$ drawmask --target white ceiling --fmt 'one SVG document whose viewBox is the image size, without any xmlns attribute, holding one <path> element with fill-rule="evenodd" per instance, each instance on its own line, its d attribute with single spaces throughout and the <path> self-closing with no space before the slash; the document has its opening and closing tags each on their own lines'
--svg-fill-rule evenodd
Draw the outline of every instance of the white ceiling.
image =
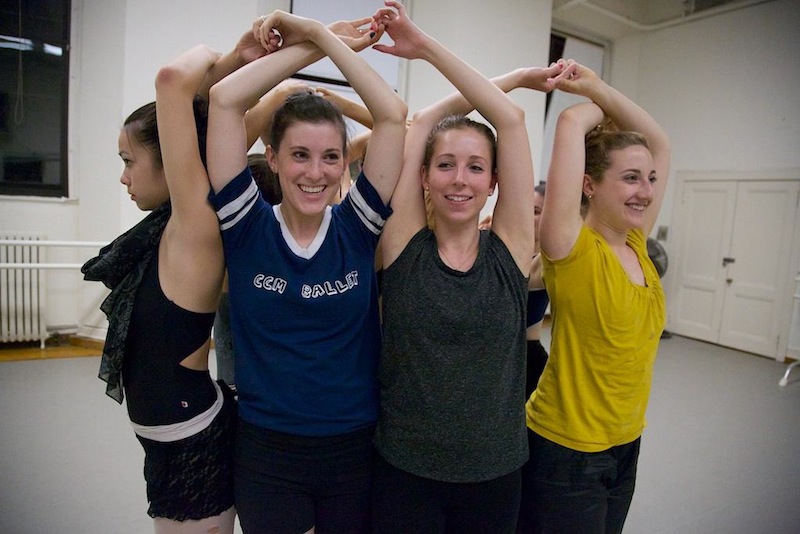
<svg viewBox="0 0 800 534">
<path fill-rule="evenodd" d="M 586 37 L 591 37 L 610 42 L 633 33 L 650 31 L 762 3 L 773 0 L 553 0 L 553 29 Z"/>
</svg>

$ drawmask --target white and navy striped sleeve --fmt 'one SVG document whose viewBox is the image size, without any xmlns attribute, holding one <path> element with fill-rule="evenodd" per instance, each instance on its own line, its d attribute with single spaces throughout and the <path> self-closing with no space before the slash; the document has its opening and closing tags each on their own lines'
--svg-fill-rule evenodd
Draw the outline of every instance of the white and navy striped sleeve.
<svg viewBox="0 0 800 534">
<path fill-rule="evenodd" d="M 220 224 L 221 231 L 225 232 L 241 221 L 253 208 L 260 195 L 258 187 L 253 179 L 249 168 L 245 168 L 241 173 L 230 182 L 218 193 L 211 192 L 208 197 L 217 214 Z"/>
</svg>

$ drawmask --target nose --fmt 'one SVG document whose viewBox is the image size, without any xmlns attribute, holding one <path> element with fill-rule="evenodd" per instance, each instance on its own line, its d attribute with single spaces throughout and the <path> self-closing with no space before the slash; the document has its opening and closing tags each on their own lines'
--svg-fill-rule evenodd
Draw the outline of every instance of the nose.
<svg viewBox="0 0 800 534">
<path fill-rule="evenodd" d="M 454 179 L 454 183 L 458 185 L 463 185 L 466 183 L 465 178 L 465 173 L 467 172 L 466 168 L 459 166 L 456 171 Z"/>
<path fill-rule="evenodd" d="M 307 173 L 308 177 L 314 180 L 319 180 L 323 175 L 323 166 L 322 161 L 318 158 L 311 159 L 307 168 Z"/>
<path fill-rule="evenodd" d="M 643 186 L 641 189 L 641 195 L 649 199 L 653 197 L 654 191 L 654 186 L 652 181 L 648 178 L 643 181 Z"/>
<path fill-rule="evenodd" d="M 122 173 L 119 180 L 121 184 L 125 185 L 126 187 L 130 185 L 130 181 L 127 176 L 125 172 Z"/>
</svg>

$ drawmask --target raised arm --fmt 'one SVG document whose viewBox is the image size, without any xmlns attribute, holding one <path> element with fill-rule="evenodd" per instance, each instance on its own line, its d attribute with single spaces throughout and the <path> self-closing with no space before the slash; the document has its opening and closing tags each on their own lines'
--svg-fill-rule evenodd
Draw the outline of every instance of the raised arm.
<svg viewBox="0 0 800 534">
<path fill-rule="evenodd" d="M 559 116 L 555 131 L 553 149 L 547 180 L 547 193 L 544 200 L 544 207 L 540 222 L 540 248 L 550 259 L 561 259 L 569 253 L 577 240 L 583 221 L 580 213 L 585 164 L 585 134 L 603 121 L 603 111 L 594 103 L 580 103 L 563 110 Z"/>
<path fill-rule="evenodd" d="M 170 194 L 172 209 L 171 218 L 164 233 L 165 253 L 162 258 L 163 274 L 161 282 L 166 294 L 179 305 L 194 311 L 208 311 L 216 306 L 223 270 L 222 249 L 217 219 L 207 200 L 209 188 L 207 173 L 202 161 L 194 107 L 195 96 L 210 69 L 215 65 L 220 55 L 202 44 L 189 50 L 159 70 L 156 79 L 156 110 L 163 168 Z M 203 112 L 197 120 L 204 125 L 206 118 Z"/>
<path fill-rule="evenodd" d="M 385 20 L 386 30 L 394 41 L 394 46 L 374 45 L 377 50 L 409 59 L 424 59 L 441 72 L 456 88 L 463 97 L 453 96 L 416 114 L 409 129 L 403 175 L 393 202 L 395 214 L 389 221 L 384 233 L 392 233 L 383 246 L 384 262 L 388 265 L 395 259 L 410 238 L 424 223 L 424 210 L 419 182 L 419 174 L 423 161 L 427 136 L 433 126 L 445 115 L 477 109 L 496 129 L 498 138 L 497 168 L 500 190 L 492 229 L 506 244 L 523 272 L 527 275 L 534 249 L 533 200 L 534 189 L 533 167 L 523 111 L 501 89 L 430 36 L 423 32 L 408 18 L 404 7 L 393 0 L 386 0 L 386 7 L 378 12 Z"/>
<path fill-rule="evenodd" d="M 336 92 L 323 87 L 316 87 L 316 92 L 320 94 L 327 100 L 331 102 L 339 108 L 344 116 L 348 117 L 369 129 L 373 129 L 373 121 L 372 116 L 369 111 L 365 106 L 342 95 Z"/>
<path fill-rule="evenodd" d="M 645 213 L 642 230 L 646 236 L 650 233 L 654 225 L 662 203 L 666 188 L 670 169 L 671 149 L 669 138 L 663 129 L 649 113 L 619 91 L 607 84 L 590 69 L 570 60 L 566 64 L 575 69 L 575 76 L 560 76 L 556 81 L 556 88 L 585 96 L 597 104 L 618 129 L 625 131 L 634 131 L 643 135 L 647 139 L 656 172 L 653 198 Z"/>
<path fill-rule="evenodd" d="M 267 34 L 272 28 L 279 29 L 283 37 L 283 47 L 243 67 L 214 85 L 210 90 L 208 162 L 209 176 L 213 189 L 218 192 L 247 166 L 248 136 L 244 118 L 248 110 L 256 104 L 261 96 L 294 73 L 324 56 L 323 51 L 308 39 L 308 31 L 292 29 L 292 19 L 299 18 L 278 11 L 269 17 L 258 19 L 254 25 L 254 32 L 258 37 Z M 351 53 L 356 54 L 346 45 L 342 44 L 341 39 L 347 39 L 350 47 L 357 50 L 366 46 L 378 37 L 374 32 L 366 33 L 359 29 L 370 19 L 362 19 L 348 22 L 337 22 L 330 26 L 336 30 L 338 37 L 331 33 L 334 39 Z M 261 43 L 275 50 L 277 45 L 271 45 L 270 38 L 262 38 Z M 286 18 L 283 25 L 280 17 Z"/>
</svg>

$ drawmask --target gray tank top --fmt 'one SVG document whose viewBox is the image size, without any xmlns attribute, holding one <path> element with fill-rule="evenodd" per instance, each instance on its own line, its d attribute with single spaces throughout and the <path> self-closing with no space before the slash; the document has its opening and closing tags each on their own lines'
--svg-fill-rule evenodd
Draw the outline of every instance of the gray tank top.
<svg viewBox="0 0 800 534">
<path fill-rule="evenodd" d="M 522 466 L 528 456 L 524 407 L 526 345 L 525 341 L 527 282 L 504 243 L 494 233 L 481 231 L 478 256 L 472 268 L 464 273 L 450 269 L 439 258 L 435 234 L 426 228 L 415 235 L 395 262 L 384 272 L 382 289 L 384 332 L 383 354 L 380 372 L 381 408 L 375 439 L 377 449 L 391 465 L 415 475 L 440 481 L 461 483 L 486 481 L 508 474 Z"/>
</svg>

